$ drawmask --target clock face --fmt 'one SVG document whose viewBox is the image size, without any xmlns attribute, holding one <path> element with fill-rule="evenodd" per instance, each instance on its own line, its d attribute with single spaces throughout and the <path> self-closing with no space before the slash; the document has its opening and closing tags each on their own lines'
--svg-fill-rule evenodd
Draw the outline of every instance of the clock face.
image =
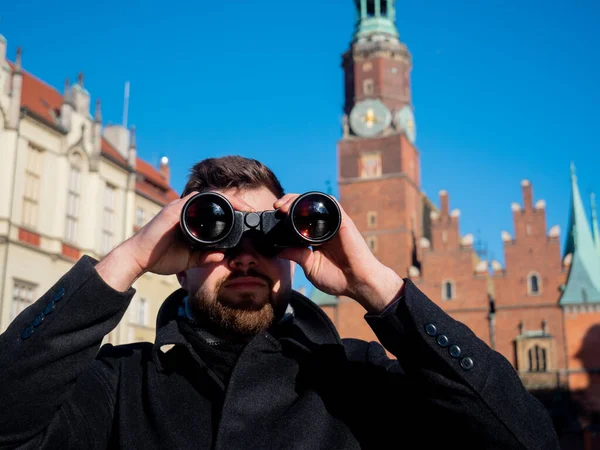
<svg viewBox="0 0 600 450">
<path fill-rule="evenodd" d="M 413 112 L 410 106 L 406 105 L 400 110 L 396 112 L 394 119 L 394 123 L 395 127 L 405 133 L 410 142 L 414 144 L 416 139 L 416 125 Z"/>
<path fill-rule="evenodd" d="M 355 105 L 350 115 L 350 125 L 355 134 L 362 137 L 373 137 L 378 135 L 390 125 L 392 118 L 391 113 L 387 107 L 379 100 L 365 100 Z"/>
</svg>

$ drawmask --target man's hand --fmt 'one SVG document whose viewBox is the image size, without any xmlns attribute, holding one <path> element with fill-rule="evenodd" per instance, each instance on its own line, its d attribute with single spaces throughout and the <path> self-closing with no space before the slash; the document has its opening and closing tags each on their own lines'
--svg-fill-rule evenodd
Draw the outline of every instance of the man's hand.
<svg viewBox="0 0 600 450">
<path fill-rule="evenodd" d="M 96 265 L 96 269 L 102 278 L 112 287 L 120 291 L 125 291 L 132 285 L 135 280 L 147 272 L 163 275 L 171 275 L 188 269 L 222 261 L 225 253 L 217 251 L 192 251 L 191 247 L 181 232 L 179 223 L 181 212 L 187 200 L 198 192 L 193 192 L 185 197 L 171 202 L 134 235 L 114 249 Z M 251 207 L 243 201 L 231 196 L 227 197 L 235 209 L 245 211 L 254 211 Z"/>
<path fill-rule="evenodd" d="M 357 301 L 369 312 L 380 312 L 397 297 L 403 285 L 403 279 L 391 269 L 377 260 L 370 250 L 364 239 L 352 221 L 340 205 L 342 216 L 341 226 L 336 237 L 324 244 L 312 248 L 287 248 L 281 251 L 279 256 L 297 262 L 302 268 L 309 281 L 317 288 L 328 294 L 347 296 Z M 287 214 L 293 202 L 299 194 L 287 194 L 275 203 L 274 207 Z"/>
</svg>

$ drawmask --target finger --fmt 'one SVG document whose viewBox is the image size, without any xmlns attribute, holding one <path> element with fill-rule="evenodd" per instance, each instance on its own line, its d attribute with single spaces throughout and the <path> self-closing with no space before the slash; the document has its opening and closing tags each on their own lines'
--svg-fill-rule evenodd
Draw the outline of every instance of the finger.
<svg viewBox="0 0 600 450">
<path fill-rule="evenodd" d="M 292 204 L 300 195 L 300 194 L 291 193 L 285 195 L 277 201 L 275 202 L 274 207 L 284 213 L 287 213 Z"/>
<path fill-rule="evenodd" d="M 221 193 L 221 195 L 225 196 L 227 199 L 231 204 L 235 210 L 245 212 L 256 212 L 256 209 L 252 206 L 242 199 L 234 196 L 232 195 L 226 195 Z"/>
<path fill-rule="evenodd" d="M 296 262 L 303 270 L 306 275 L 309 274 L 312 267 L 314 256 L 313 252 L 310 248 L 306 247 L 293 247 L 291 248 L 286 248 L 280 251 L 278 255 L 279 258 L 286 259 Z"/>
<path fill-rule="evenodd" d="M 225 256 L 223 252 L 218 252 L 210 251 L 208 252 L 200 252 L 196 253 L 196 257 L 194 263 L 195 267 L 199 267 L 210 264 L 215 264 L 223 261 Z"/>
</svg>

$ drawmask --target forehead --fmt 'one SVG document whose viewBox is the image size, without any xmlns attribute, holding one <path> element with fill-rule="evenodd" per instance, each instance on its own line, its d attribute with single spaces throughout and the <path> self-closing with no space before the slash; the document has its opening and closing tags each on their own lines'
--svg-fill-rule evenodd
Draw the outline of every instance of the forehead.
<svg viewBox="0 0 600 450">
<path fill-rule="evenodd" d="M 225 194 L 242 200 L 258 211 L 267 210 L 272 210 L 274 202 L 279 199 L 267 188 L 265 187 L 261 187 L 256 189 L 232 189 L 221 191 Z"/>
</svg>

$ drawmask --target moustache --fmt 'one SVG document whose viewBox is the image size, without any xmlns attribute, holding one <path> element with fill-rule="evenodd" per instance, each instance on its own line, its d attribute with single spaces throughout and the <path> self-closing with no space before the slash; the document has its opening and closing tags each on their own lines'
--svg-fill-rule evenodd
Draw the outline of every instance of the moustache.
<svg viewBox="0 0 600 450">
<path fill-rule="evenodd" d="M 238 271 L 234 272 L 222 280 L 221 285 L 238 278 L 245 277 L 253 277 L 258 278 L 263 280 L 267 283 L 269 287 L 273 287 L 273 282 L 270 277 L 264 274 L 253 268 L 250 268 L 245 271 Z"/>
</svg>

